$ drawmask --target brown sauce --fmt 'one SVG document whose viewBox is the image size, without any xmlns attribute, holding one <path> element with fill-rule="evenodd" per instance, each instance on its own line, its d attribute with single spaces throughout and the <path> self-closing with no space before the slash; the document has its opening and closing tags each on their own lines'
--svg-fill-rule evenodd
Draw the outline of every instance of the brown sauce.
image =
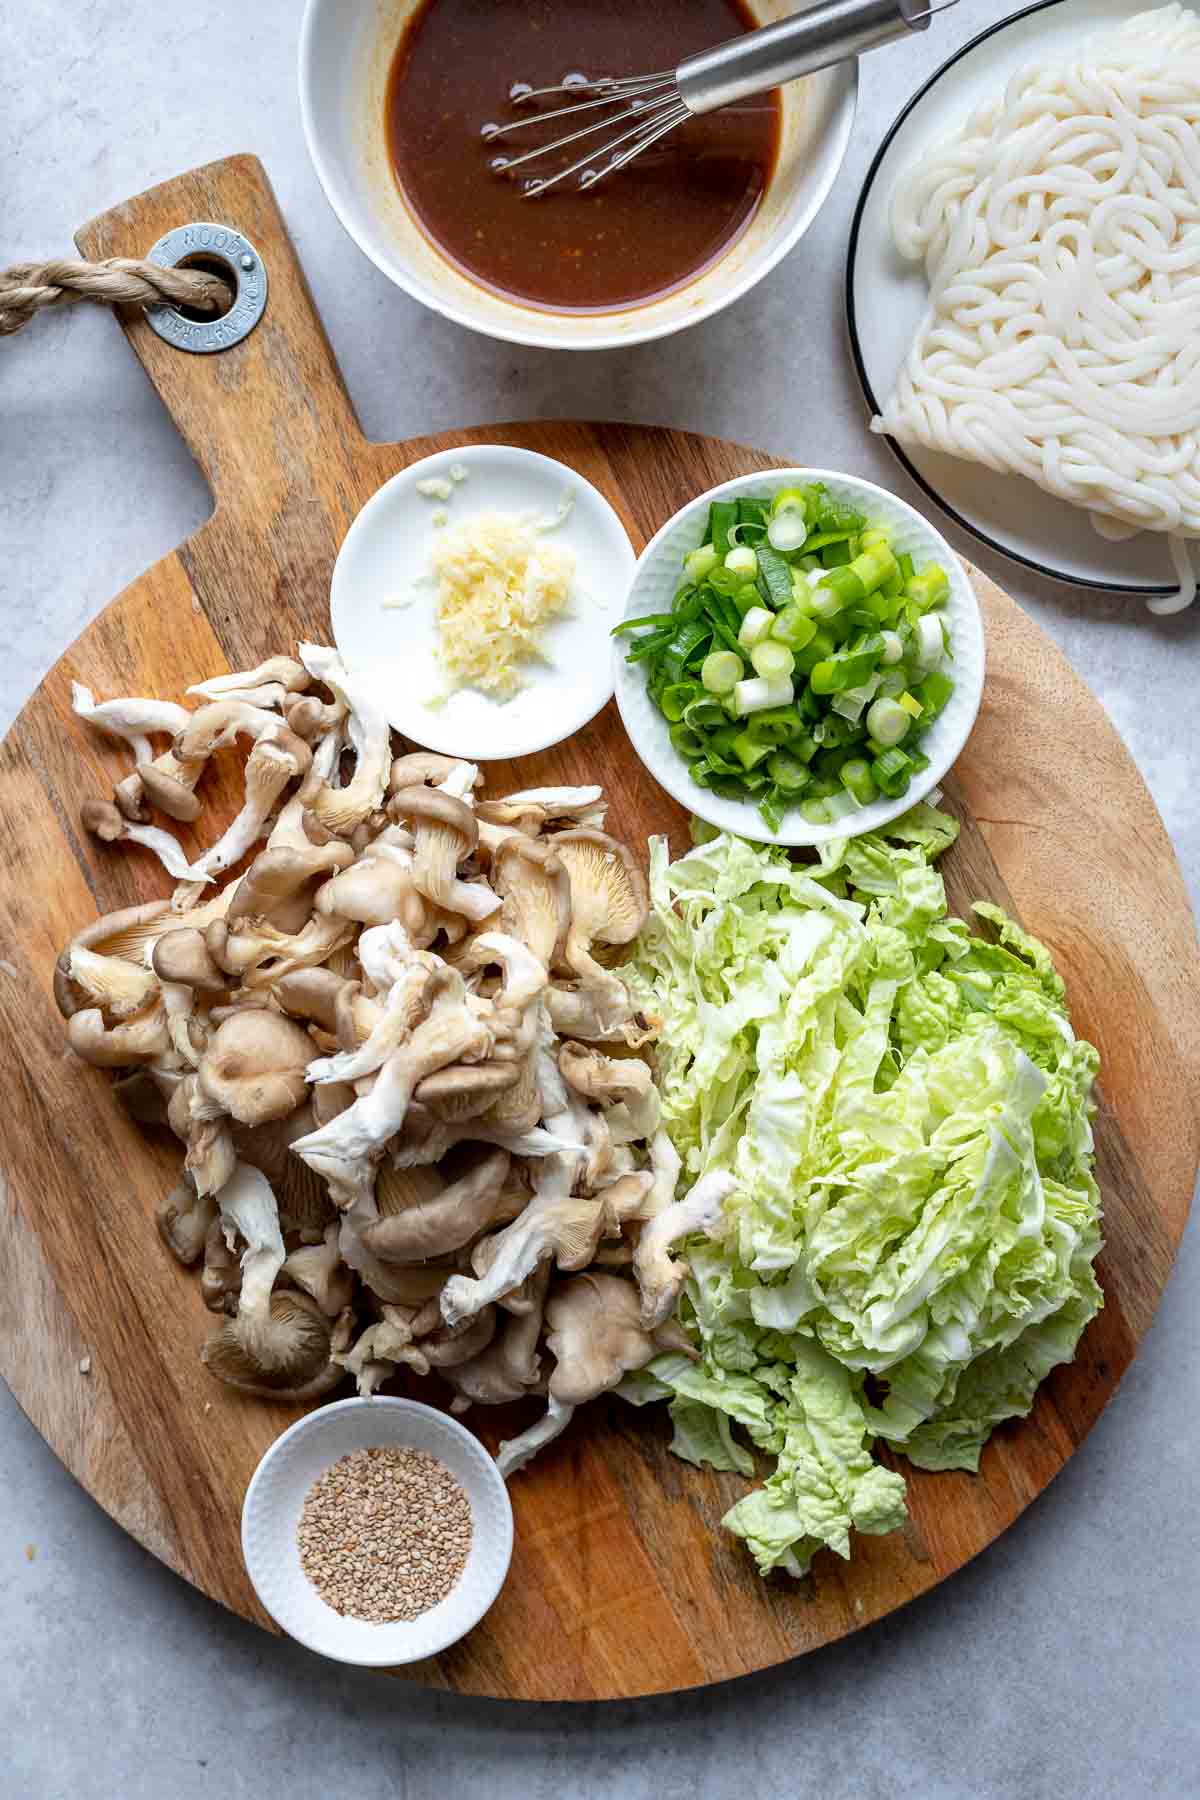
<svg viewBox="0 0 1200 1800">
<path fill-rule="evenodd" d="M 527 305 L 558 311 L 600 311 L 658 298 L 702 272 L 745 230 L 760 202 L 774 166 L 780 127 L 779 97 L 771 93 L 742 106 L 690 120 L 626 169 L 581 192 L 571 180 L 537 198 L 524 198 L 517 180 L 492 171 L 492 157 L 533 146 L 538 127 L 491 145 L 480 136 L 483 124 L 514 116 L 506 95 L 515 80 L 539 87 L 560 82 L 568 72 L 616 76 L 672 70 L 685 57 L 755 27 L 756 21 L 742 0 L 526 0 L 423 0 L 400 41 L 388 80 L 385 124 L 392 168 L 409 210 L 443 255 L 481 286 Z M 599 134 L 570 151 L 572 157 L 605 138 Z"/>
</svg>

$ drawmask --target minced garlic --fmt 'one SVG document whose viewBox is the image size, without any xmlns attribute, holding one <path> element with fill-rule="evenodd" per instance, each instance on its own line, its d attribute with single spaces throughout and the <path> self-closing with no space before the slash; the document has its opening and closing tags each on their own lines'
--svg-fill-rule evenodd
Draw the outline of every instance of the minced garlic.
<svg viewBox="0 0 1200 1800">
<path fill-rule="evenodd" d="M 493 512 L 470 519 L 441 535 L 433 548 L 432 564 L 439 588 L 436 612 L 438 628 L 437 660 L 450 691 L 469 685 L 498 699 L 509 699 L 526 684 L 519 664 L 547 658 L 538 637 L 543 628 L 568 610 L 576 562 L 571 552 L 545 540 L 534 521 Z"/>
</svg>

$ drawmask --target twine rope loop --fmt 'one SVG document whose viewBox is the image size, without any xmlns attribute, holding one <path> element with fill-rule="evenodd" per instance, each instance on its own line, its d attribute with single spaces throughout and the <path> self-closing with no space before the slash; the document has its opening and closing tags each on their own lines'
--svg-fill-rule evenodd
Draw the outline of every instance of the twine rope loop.
<svg viewBox="0 0 1200 1800">
<path fill-rule="evenodd" d="M 10 335 L 22 329 L 41 310 L 82 300 L 110 306 L 130 305 L 149 306 L 166 301 L 212 313 L 232 303 L 233 293 L 226 282 L 201 270 L 164 267 L 138 259 L 112 258 L 99 262 L 65 259 L 16 264 L 0 272 L 0 335 Z"/>
</svg>

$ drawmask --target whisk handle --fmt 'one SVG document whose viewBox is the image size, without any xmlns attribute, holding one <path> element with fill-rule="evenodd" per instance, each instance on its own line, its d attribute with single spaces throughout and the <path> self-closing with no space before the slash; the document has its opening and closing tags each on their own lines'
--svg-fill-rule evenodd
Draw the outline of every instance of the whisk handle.
<svg viewBox="0 0 1200 1800">
<path fill-rule="evenodd" d="M 692 113 L 705 113 L 757 94 L 808 73 L 849 58 L 928 24 L 931 10 L 920 0 L 816 0 L 816 4 L 781 22 L 744 35 L 683 61 L 675 75 L 682 99 Z"/>
</svg>

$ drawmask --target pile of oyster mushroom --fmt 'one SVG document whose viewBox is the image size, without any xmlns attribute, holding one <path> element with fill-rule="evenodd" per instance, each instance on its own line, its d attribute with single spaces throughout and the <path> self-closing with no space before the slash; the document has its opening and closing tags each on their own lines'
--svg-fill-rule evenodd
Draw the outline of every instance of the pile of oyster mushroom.
<svg viewBox="0 0 1200 1800">
<path fill-rule="evenodd" d="M 669 1318 L 687 1268 L 669 1252 L 705 1210 L 704 1183 L 676 1205 L 679 1160 L 662 1130 L 650 1067 L 635 1051 L 653 1035 L 609 958 L 636 937 L 647 915 L 645 881 L 629 849 L 606 835 L 600 788 L 548 788 L 484 799 L 476 766 L 436 754 L 395 754 L 386 717 L 332 649 L 306 644 L 253 670 L 198 684 L 195 709 L 153 699 L 96 700 L 77 686 L 74 709 L 96 729 L 129 744 L 135 765 L 108 800 L 86 802 L 82 821 L 102 842 L 145 847 L 177 882 L 173 897 L 109 915 L 82 929 L 59 957 L 54 986 L 73 1051 L 116 1074 L 115 1093 L 143 1123 L 167 1123 L 186 1148 L 182 1179 L 157 1210 L 161 1238 L 183 1265 L 199 1265 L 202 1300 L 221 1320 L 202 1353 L 212 1375 L 250 1394 L 308 1402 L 352 1375 L 365 1395 L 404 1370 L 443 1375 L 457 1410 L 544 1394 L 546 1413 L 499 1452 L 507 1474 L 563 1429 L 575 1409 L 666 1348 L 689 1347 Z M 165 820 L 197 821 L 209 758 L 237 740 L 249 741 L 242 810 L 213 845 L 190 863 Z M 244 873 L 219 883 L 254 850 Z"/>
</svg>

